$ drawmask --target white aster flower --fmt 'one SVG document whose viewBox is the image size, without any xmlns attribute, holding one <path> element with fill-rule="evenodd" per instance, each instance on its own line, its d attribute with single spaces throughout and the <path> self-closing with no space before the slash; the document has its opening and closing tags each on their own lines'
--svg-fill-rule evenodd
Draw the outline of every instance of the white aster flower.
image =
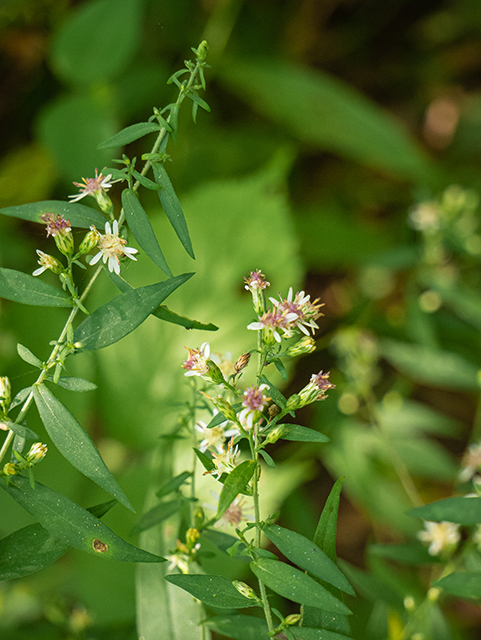
<svg viewBox="0 0 481 640">
<path fill-rule="evenodd" d="M 439 555 L 443 552 L 453 550 L 460 540 L 459 525 L 451 522 L 445 521 L 439 522 L 424 521 L 425 530 L 418 532 L 417 536 L 422 542 L 429 543 L 428 553 L 433 556 Z"/>
<path fill-rule="evenodd" d="M 108 263 L 109 271 L 114 272 L 118 275 L 120 274 L 120 258 L 125 256 L 133 260 L 137 260 L 133 254 L 138 253 L 137 249 L 126 247 L 126 241 L 119 236 L 118 221 L 114 220 L 112 226 L 112 230 L 109 222 L 105 222 L 105 234 L 100 236 L 98 243 L 99 252 L 90 260 L 90 265 L 95 265 L 102 257 L 104 264 Z"/>
</svg>

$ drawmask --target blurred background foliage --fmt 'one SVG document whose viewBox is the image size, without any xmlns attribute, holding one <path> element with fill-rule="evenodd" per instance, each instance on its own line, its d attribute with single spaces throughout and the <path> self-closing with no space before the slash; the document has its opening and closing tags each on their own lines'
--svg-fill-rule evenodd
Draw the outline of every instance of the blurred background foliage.
<svg viewBox="0 0 481 640">
<path fill-rule="evenodd" d="M 420 523 L 403 515 L 419 494 L 425 502 L 451 494 L 464 449 L 481 435 L 478 406 L 481 311 L 477 193 L 481 191 L 481 4 L 474 0 L 182 0 L 0 0 L 0 208 L 45 199 L 62 199 L 77 190 L 71 184 L 110 164 L 111 154 L 95 147 L 124 126 L 149 119 L 153 106 L 162 107 L 175 97 L 166 81 L 204 37 L 210 45 L 207 95 L 212 114 L 199 113 L 195 126 L 187 111 L 181 113 L 178 144 L 170 146 L 169 172 L 186 214 L 197 260 L 183 257 L 153 195 L 146 194 L 149 213 L 173 272 L 195 271 L 197 275 L 168 301 L 175 311 L 221 327 L 215 335 L 192 332 L 151 319 L 121 343 L 69 362 L 69 373 L 96 381 L 98 392 L 67 399 L 75 415 L 89 431 L 139 513 L 149 486 L 160 476 L 151 452 L 173 427 L 185 391 L 181 369 L 185 345 L 193 347 L 208 339 L 214 352 L 231 352 L 234 358 L 251 345 L 244 327 L 251 319 L 250 302 L 242 287 L 242 276 L 260 267 L 276 292 L 301 287 L 325 303 L 317 352 L 298 363 L 286 393 L 299 390 L 314 371 L 331 369 L 336 392 L 301 419 L 332 437 L 324 447 L 281 445 L 276 453 L 281 462 L 270 478 L 266 509 L 283 508 L 283 523 L 311 536 L 334 477 L 347 476 L 340 514 L 338 552 L 361 597 L 352 602 L 354 638 L 393 638 L 402 620 L 403 594 L 422 592 L 426 573 L 401 571 L 368 545 L 412 539 Z M 0 586 L 0 635 L 4 638 L 135 638 L 134 567 L 106 563 L 72 552 L 41 574 Z M 15 352 L 19 341 L 43 359 L 63 323 L 61 312 L 0 303 L 0 363 L 16 390 L 28 384 L 32 374 Z M 0 216 L 0 265 L 32 273 L 36 265 L 35 248 L 48 250 L 43 227 Z M 38 478 L 86 506 L 106 498 L 56 454 L 52 446 Z M 446 607 L 449 625 L 440 612 L 425 638 L 476 638 L 480 620 L 479 608 L 453 599 Z M 0 535 L 6 535 L 31 520 L 3 494 L 0 498 Z M 117 506 L 105 521 L 128 539 L 136 517 Z M 145 260 L 127 271 L 134 285 L 159 277 Z M 91 300 L 92 307 L 115 293 L 106 278 Z M 137 605 L 145 630 L 150 626 L 146 602 Z M 147 149 L 135 142 L 127 152 L 138 157 Z M 400 482 L 407 472 L 414 478 L 414 489 Z M 29 425 L 44 433 L 33 411 Z"/>
</svg>

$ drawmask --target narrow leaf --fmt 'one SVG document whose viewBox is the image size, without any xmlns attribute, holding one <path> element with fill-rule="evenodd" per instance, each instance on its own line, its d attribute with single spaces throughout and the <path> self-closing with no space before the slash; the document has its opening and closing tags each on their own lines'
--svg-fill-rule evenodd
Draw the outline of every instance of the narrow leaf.
<svg viewBox="0 0 481 640">
<path fill-rule="evenodd" d="M 219 634 L 235 640 L 269 640 L 267 624 L 264 619 L 250 616 L 235 614 L 224 616 L 217 616 L 214 618 L 207 619 L 204 623 L 205 626 Z"/>
<path fill-rule="evenodd" d="M 276 525 L 270 525 L 263 528 L 263 532 L 284 555 L 290 561 L 306 571 L 345 592 L 354 595 L 356 595 L 350 584 L 334 562 L 312 541 L 300 534 Z"/>
<path fill-rule="evenodd" d="M 476 599 L 481 598 L 481 572 L 453 572 L 444 577 L 433 582 L 433 586 L 440 587 L 449 593 L 459 597 Z"/>
<path fill-rule="evenodd" d="M 426 547 L 419 543 L 406 543 L 404 544 L 375 544 L 369 546 L 369 554 L 379 557 L 385 558 L 409 565 L 419 565 L 443 562 L 439 557 L 430 555 Z"/>
<path fill-rule="evenodd" d="M 132 173 L 134 177 L 138 180 L 140 184 L 150 190 L 156 191 L 160 189 L 160 185 L 157 184 L 148 178 L 137 171 L 134 170 Z"/>
<path fill-rule="evenodd" d="M 125 216 L 129 227 L 140 246 L 155 264 L 168 276 L 172 278 L 172 274 L 166 262 L 148 217 L 135 193 L 130 189 L 125 189 L 122 193 L 122 203 Z"/>
<path fill-rule="evenodd" d="M 465 525 L 469 525 L 481 523 L 481 498 L 477 497 L 451 497 L 446 499 L 440 500 L 429 504 L 414 508 L 407 512 L 407 515 L 429 521 L 433 521 L 437 522 L 446 521 Z"/>
<path fill-rule="evenodd" d="M 267 384 L 269 388 L 269 394 L 273 401 L 282 409 L 284 409 L 286 405 L 286 399 L 278 389 L 269 381 L 265 375 L 259 376 L 259 381 L 264 384 Z"/>
<path fill-rule="evenodd" d="M 108 139 L 98 145 L 96 149 L 107 149 L 121 147 L 141 138 L 151 133 L 160 132 L 160 127 L 158 123 L 154 122 L 146 122 L 142 123 L 138 123 L 127 127 Z"/>
<path fill-rule="evenodd" d="M 329 442 L 329 438 L 323 434 L 313 429 L 299 425 L 291 424 L 282 424 L 275 427 L 282 427 L 282 434 L 281 439 L 292 441 L 315 442 L 323 442 L 321 443 Z"/>
<path fill-rule="evenodd" d="M 304 573 L 282 562 L 263 558 L 254 561 L 249 565 L 258 579 L 275 592 L 295 602 L 320 608 L 333 613 L 351 614 L 349 608 L 314 580 Z"/>
<path fill-rule="evenodd" d="M 1 214 L 43 224 L 41 216 L 46 213 L 52 213 L 56 215 L 61 215 L 64 219 L 69 220 L 72 227 L 90 228 L 91 224 L 103 229 L 106 219 L 101 213 L 96 210 L 82 204 L 62 201 L 43 201 L 22 205 L 9 207 L 0 209 Z"/>
<path fill-rule="evenodd" d="M 113 496 L 122 504 L 132 511 L 135 511 L 130 502 L 121 489 L 103 461 L 93 442 L 74 417 L 67 409 L 51 392 L 46 386 L 40 384 L 33 387 L 34 398 L 41 418 L 50 437 L 61 454 L 78 470 Z"/>
<path fill-rule="evenodd" d="M 336 548 L 337 521 L 341 490 L 345 478 L 342 477 L 337 480 L 332 488 L 323 508 L 315 534 L 313 540 L 334 563 L 337 559 Z"/>
<path fill-rule="evenodd" d="M 0 477 L 0 486 L 19 504 L 28 512 L 37 519 L 42 526 L 67 544 L 86 552 L 103 558 L 126 562 L 163 562 L 165 559 L 138 548 L 128 543 L 118 536 L 108 527 L 89 512 L 62 495 L 36 481 L 35 489 L 32 489 L 27 478 L 17 475 L 10 479 L 9 485 Z"/>
<path fill-rule="evenodd" d="M 155 180 L 162 188 L 158 193 L 161 204 L 170 222 L 183 246 L 190 257 L 195 258 L 187 226 L 181 205 L 174 190 L 171 182 L 162 163 L 153 163 L 153 171 Z"/>
<path fill-rule="evenodd" d="M 180 315 L 174 312 L 162 304 L 152 315 L 160 319 L 186 328 L 187 329 L 194 329 L 208 331 L 217 331 L 218 327 L 211 323 L 206 324 Z"/>
<path fill-rule="evenodd" d="M 294 634 L 295 640 L 352 640 L 351 636 L 347 636 L 339 633 L 323 629 L 319 629 L 304 627 L 295 627 L 290 629 Z"/>
<path fill-rule="evenodd" d="M 273 459 L 265 450 L 261 449 L 260 451 L 259 449 L 259 453 L 263 458 L 269 467 L 274 468 L 276 467 L 275 463 Z"/>
<path fill-rule="evenodd" d="M 67 293 L 50 285 L 35 277 L 12 269 L 0 268 L 0 297 L 24 304 L 36 306 L 59 307 L 71 307 L 72 303 Z"/>
<path fill-rule="evenodd" d="M 194 448 L 194 452 L 199 460 L 206 470 L 208 472 L 212 471 L 215 469 L 215 465 L 211 456 L 210 458 L 206 453 L 202 452 L 198 449 Z"/>
<path fill-rule="evenodd" d="M 1 423 L 6 425 L 10 430 L 20 437 L 25 439 L 34 440 L 38 440 L 39 436 L 33 431 L 24 425 L 8 421 Z"/>
<path fill-rule="evenodd" d="M 79 392 L 83 392 L 90 391 L 97 389 L 97 385 L 87 380 L 80 378 L 79 377 L 67 377 L 60 377 L 56 384 L 62 387 L 71 391 Z"/>
<path fill-rule="evenodd" d="M 68 544 L 53 536 L 43 527 L 38 523 L 34 523 L 14 532 L 0 540 L 0 581 L 24 577 L 40 570 L 53 563 L 72 547 Z M 117 501 L 113 500 L 87 509 L 97 518 L 101 518 Z"/>
<path fill-rule="evenodd" d="M 38 358 L 26 347 L 20 344 L 17 344 L 17 351 L 21 359 L 30 364 L 38 368 L 42 369 L 43 365 L 42 361 Z"/>
<path fill-rule="evenodd" d="M 162 522 L 181 510 L 185 506 L 186 502 L 184 498 L 176 500 L 160 503 L 141 516 L 138 522 L 132 527 L 132 533 L 138 533 L 148 529 Z"/>
<path fill-rule="evenodd" d="M 209 606 L 220 608 L 226 608 L 231 609 L 257 606 L 256 602 L 245 597 L 234 587 L 231 581 L 222 576 L 204 575 L 172 574 L 164 577 L 167 581 L 189 592 L 196 598 L 200 600 Z"/>
<path fill-rule="evenodd" d="M 244 492 L 256 469 L 256 463 L 251 460 L 246 460 L 234 468 L 225 479 L 223 488 L 219 497 L 218 507 L 216 517 L 220 518 L 225 511 L 239 494 Z"/>
<path fill-rule="evenodd" d="M 156 492 L 156 496 L 160 498 L 179 489 L 192 475 L 192 472 L 188 471 L 185 471 L 171 479 L 166 483 Z"/>
<path fill-rule="evenodd" d="M 169 295 L 190 278 L 193 274 L 189 273 L 181 275 L 159 283 L 127 291 L 99 308 L 82 322 L 77 328 L 74 334 L 75 341 L 82 343 L 83 348 L 90 350 L 100 349 L 110 345 L 120 340 L 127 335 L 143 322 Z"/>
</svg>

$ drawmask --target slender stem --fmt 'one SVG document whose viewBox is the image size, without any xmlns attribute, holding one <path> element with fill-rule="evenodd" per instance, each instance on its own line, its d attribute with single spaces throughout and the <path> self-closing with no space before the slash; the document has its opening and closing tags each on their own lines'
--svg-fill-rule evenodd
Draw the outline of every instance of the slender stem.
<svg viewBox="0 0 481 640">
<path fill-rule="evenodd" d="M 193 529 L 195 525 L 194 512 L 194 500 L 196 497 L 196 486 L 195 482 L 197 463 L 197 457 L 194 450 L 193 451 L 191 486 L 191 499 L 190 512 L 191 526 Z M 192 385 L 192 407 L 191 424 L 192 432 L 193 448 L 197 448 L 197 440 L 195 428 L 196 420 L 196 407 L 197 387 L 195 379 Z"/>
</svg>

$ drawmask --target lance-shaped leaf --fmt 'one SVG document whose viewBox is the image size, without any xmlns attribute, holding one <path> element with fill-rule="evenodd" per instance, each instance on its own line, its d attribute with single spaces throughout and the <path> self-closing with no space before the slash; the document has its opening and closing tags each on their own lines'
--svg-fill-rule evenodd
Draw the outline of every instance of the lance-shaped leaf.
<svg viewBox="0 0 481 640">
<path fill-rule="evenodd" d="M 338 614 L 350 614 L 348 607 L 318 583 L 306 574 L 282 562 L 261 557 L 250 564 L 251 569 L 258 579 L 275 592 L 295 602 L 320 608 L 326 611 Z"/>
<path fill-rule="evenodd" d="M 62 387 L 71 391 L 79 392 L 83 392 L 90 391 L 97 389 L 97 385 L 87 380 L 81 378 L 69 376 L 61 376 L 56 384 Z"/>
<path fill-rule="evenodd" d="M 60 453 L 78 470 L 116 498 L 119 502 L 132 511 L 135 511 L 130 502 L 108 469 L 91 439 L 67 408 L 56 398 L 45 385 L 33 385 L 33 393 L 36 405 L 47 432 Z"/>
<path fill-rule="evenodd" d="M 180 474 L 172 478 L 167 482 L 156 492 L 156 496 L 160 498 L 173 492 L 177 490 L 192 476 L 192 472 L 189 471 L 185 471 Z"/>
<path fill-rule="evenodd" d="M 186 504 L 186 499 L 178 499 L 176 500 L 162 502 L 157 505 L 141 516 L 139 520 L 132 529 L 132 533 L 138 533 L 154 526 L 167 519 L 182 509 Z"/>
<path fill-rule="evenodd" d="M 71 548 L 69 544 L 54 536 L 37 522 L 14 532 L 0 540 L 0 581 L 4 580 L 20 578 L 38 571 L 53 563 Z M 99 519 L 113 506 L 117 503 L 116 499 L 97 505 L 87 510 Z"/>
<path fill-rule="evenodd" d="M 283 554 L 289 560 L 296 565 L 328 583 L 349 594 L 356 595 L 348 581 L 333 561 L 313 542 L 304 536 L 295 532 L 276 525 L 270 525 L 263 528 L 264 533 Z"/>
<path fill-rule="evenodd" d="M 46 529 L 69 545 L 91 554 L 108 559 L 126 562 L 162 562 L 166 559 L 135 547 L 118 536 L 108 527 L 88 511 L 61 494 L 36 481 L 34 490 L 30 485 L 29 480 L 25 477 L 18 475 L 10 478 L 9 485 L 0 477 L 0 487 L 5 491 Z"/>
<path fill-rule="evenodd" d="M 204 575 L 172 574 L 164 577 L 167 581 L 189 592 L 196 598 L 200 600 L 209 606 L 220 608 L 226 608 L 230 609 L 251 607 L 257 605 L 256 601 L 246 598 L 233 586 L 232 581 L 222 576 Z"/>
<path fill-rule="evenodd" d="M 195 258 L 187 226 L 184 214 L 180 203 L 175 192 L 171 182 L 162 163 L 153 163 L 153 170 L 155 181 L 162 187 L 158 192 L 159 198 L 163 208 L 170 222 L 187 253 L 193 258 Z"/>
<path fill-rule="evenodd" d="M 38 435 L 27 427 L 23 425 L 13 422 L 7 421 L 3 423 L 13 432 L 20 437 L 26 439 L 34 440 L 38 440 Z"/>
<path fill-rule="evenodd" d="M 96 149 L 105 149 L 121 147 L 145 136 L 151 133 L 160 131 L 160 125 L 156 122 L 146 122 L 144 123 L 138 123 L 127 127 L 108 139 L 98 145 Z"/>
<path fill-rule="evenodd" d="M 304 627 L 294 627 L 290 629 L 294 634 L 295 640 L 352 640 L 351 636 L 348 636 L 327 630 L 323 629 L 312 628 Z"/>
<path fill-rule="evenodd" d="M 91 224 L 103 229 L 106 219 L 101 213 L 96 210 L 82 204 L 62 201 L 43 201 L 34 203 L 4 208 L 0 210 L 1 214 L 43 224 L 41 216 L 46 213 L 52 213 L 56 215 L 61 215 L 64 219 L 69 220 L 72 227 L 89 228 Z"/>
<path fill-rule="evenodd" d="M 148 217 L 135 193 L 130 189 L 125 189 L 122 193 L 122 203 L 125 217 L 129 227 L 140 246 L 155 264 L 167 275 L 172 278 L 172 273 L 166 262 Z"/>
<path fill-rule="evenodd" d="M 205 626 L 219 634 L 235 640 L 269 640 L 267 624 L 265 620 L 257 617 L 237 614 L 232 615 L 218 616 L 208 619 L 204 623 Z"/>
<path fill-rule="evenodd" d="M 17 351 L 21 359 L 30 364 L 38 368 L 42 369 L 43 365 L 42 361 L 38 358 L 26 347 L 20 344 L 17 344 Z"/>
<path fill-rule="evenodd" d="M 452 572 L 446 576 L 433 582 L 433 586 L 439 587 L 456 596 L 466 598 L 481 598 L 481 572 Z"/>
<path fill-rule="evenodd" d="M 164 305 L 162 305 L 152 314 L 159 319 L 187 328 L 185 329 L 194 329 L 208 331 L 217 331 L 218 327 L 211 323 L 206 324 L 180 315 L 174 312 Z"/>
<path fill-rule="evenodd" d="M 282 428 L 282 434 L 281 438 L 285 440 L 291 441 L 314 442 L 323 442 L 321 443 L 329 442 L 329 438 L 325 435 L 313 429 L 299 425 L 291 424 L 283 424 L 281 425 L 277 425 L 276 428 Z"/>
<path fill-rule="evenodd" d="M 36 306 L 59 307 L 71 307 L 72 303 L 70 297 L 62 290 L 54 287 L 33 276 L 12 269 L 0 268 L 0 297 L 24 304 Z"/>
<path fill-rule="evenodd" d="M 481 523 L 481 498 L 477 497 L 465 496 L 467 497 L 452 497 L 438 501 L 409 510 L 408 515 L 414 517 L 421 518 L 425 520 L 438 522 L 447 521 L 464 525 L 469 525 Z"/>
<path fill-rule="evenodd" d="M 156 284 L 130 290 L 115 298 L 98 309 L 84 320 L 77 328 L 74 334 L 75 341 L 82 343 L 83 349 L 92 350 L 106 347 L 120 340 L 127 335 L 143 322 L 169 295 L 190 278 L 193 274 L 187 273 Z"/>
<path fill-rule="evenodd" d="M 244 492 L 256 469 L 256 463 L 251 460 L 246 460 L 234 468 L 225 479 L 223 488 L 219 497 L 218 507 L 216 517 L 220 518 L 238 495 Z"/>
</svg>

